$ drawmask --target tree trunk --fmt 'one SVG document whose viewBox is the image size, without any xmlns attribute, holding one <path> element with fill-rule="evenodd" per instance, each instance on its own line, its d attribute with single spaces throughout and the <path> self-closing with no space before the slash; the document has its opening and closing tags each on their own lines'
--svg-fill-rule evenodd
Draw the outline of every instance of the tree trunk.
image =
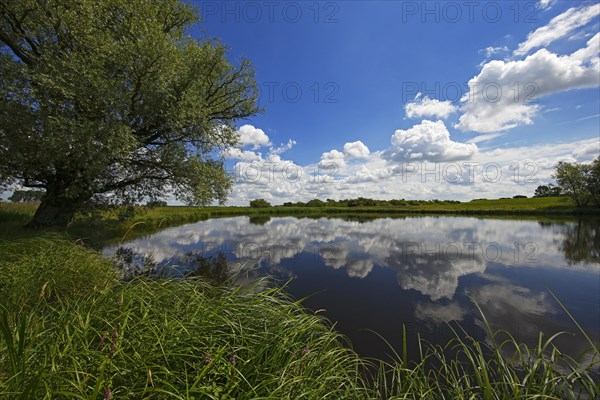
<svg viewBox="0 0 600 400">
<path fill-rule="evenodd" d="M 34 228 L 59 227 L 67 227 L 71 222 L 75 213 L 83 204 L 85 200 L 65 198 L 62 198 L 51 193 L 47 193 L 34 215 L 33 219 L 27 226 Z"/>
</svg>

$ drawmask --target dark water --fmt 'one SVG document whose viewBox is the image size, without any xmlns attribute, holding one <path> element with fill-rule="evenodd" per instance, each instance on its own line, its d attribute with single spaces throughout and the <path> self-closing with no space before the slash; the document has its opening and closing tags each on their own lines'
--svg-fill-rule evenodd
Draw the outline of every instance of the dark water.
<svg viewBox="0 0 600 400">
<path fill-rule="evenodd" d="M 507 330 L 519 341 L 534 345 L 541 330 L 547 336 L 563 330 L 574 334 L 560 336 L 556 343 L 563 352 L 576 356 L 588 346 L 574 324 L 550 294 L 551 289 L 595 341 L 600 337 L 600 221 L 590 219 L 570 220 L 553 223 L 529 220 L 489 219 L 458 217 L 418 217 L 357 220 L 326 218 L 315 219 L 235 217 L 209 220 L 164 230 L 152 236 L 129 242 L 126 246 L 166 267 L 173 274 L 185 272 L 185 254 L 195 252 L 209 257 L 223 252 L 235 269 L 257 267 L 250 276 L 268 274 L 285 280 L 292 278 L 286 290 L 295 298 L 305 298 L 304 305 L 314 311 L 318 310 L 336 323 L 336 328 L 350 338 L 354 348 L 363 356 L 383 358 L 392 351 L 375 331 L 400 353 L 403 325 L 409 337 L 409 358 L 418 356 L 417 335 L 434 344 L 444 344 L 453 334 L 451 328 L 458 324 L 477 339 L 489 340 L 483 328 L 483 321 L 474 303 L 478 303 L 492 328 Z M 115 248 L 106 248 L 105 255 L 114 254 Z"/>
</svg>

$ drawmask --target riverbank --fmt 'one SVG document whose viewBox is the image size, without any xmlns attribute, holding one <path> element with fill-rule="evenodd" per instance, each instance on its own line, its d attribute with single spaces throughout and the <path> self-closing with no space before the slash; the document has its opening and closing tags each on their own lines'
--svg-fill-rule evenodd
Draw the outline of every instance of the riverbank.
<svg viewBox="0 0 600 400">
<path fill-rule="evenodd" d="M 401 206 L 323 207 L 293 207 L 277 206 L 261 208 L 243 207 L 198 207 L 174 206 L 150 208 L 141 206 L 103 210 L 91 215 L 78 214 L 75 221 L 66 231 L 71 238 L 81 240 L 95 248 L 126 238 L 130 238 L 153 233 L 162 228 L 206 219 L 233 216 L 265 217 L 274 216 L 292 216 L 316 218 L 331 216 L 347 218 L 357 218 L 398 217 L 414 215 L 451 215 L 508 218 L 514 217 L 523 218 L 558 219 L 583 216 L 600 217 L 600 208 L 577 208 L 569 197 L 547 197 L 545 198 L 530 198 L 479 200 L 458 203 L 430 202 L 409 202 Z M 0 239 L 26 237 L 31 234 L 22 228 L 32 217 L 36 207 L 36 203 L 24 204 L 0 203 Z"/>
<path fill-rule="evenodd" d="M 600 393 L 595 375 L 552 348 L 553 338 L 540 337 L 539 346 L 528 348 L 499 332 L 489 332 L 486 343 L 477 342 L 462 332 L 444 348 L 431 348 L 423 343 L 420 362 L 405 363 L 406 357 L 402 351 L 389 363 L 360 359 L 342 336 L 333 329 L 329 321 L 304 309 L 265 279 L 242 287 L 214 286 L 201 278 L 170 280 L 146 278 L 123 283 L 114 264 L 84 244 L 97 240 L 119 241 L 170 225 L 224 214 L 227 209 L 172 207 L 153 209 L 136 209 L 128 220 L 116 211 L 108 211 L 99 219 L 80 219 L 64 232 L 32 231 L 18 227 L 32 214 L 32 207 L 4 205 L 0 211 L 3 234 L 0 245 L 0 398 L 52 398 L 59 396 L 78 398 L 267 398 L 345 399 L 414 398 L 540 398 L 577 398 L 582 389 L 591 399 Z M 588 358 L 598 363 L 600 355 L 597 344 L 590 341 Z M 454 348 L 455 357 L 448 357 L 446 350 Z"/>
</svg>

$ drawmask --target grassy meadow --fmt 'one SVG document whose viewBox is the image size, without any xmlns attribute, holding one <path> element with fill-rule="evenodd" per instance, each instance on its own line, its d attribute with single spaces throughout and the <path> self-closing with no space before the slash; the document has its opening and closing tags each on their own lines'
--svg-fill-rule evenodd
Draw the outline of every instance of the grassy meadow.
<svg viewBox="0 0 600 400">
<path fill-rule="evenodd" d="M 392 361 L 361 359 L 328 320 L 305 309 L 267 279 L 245 285 L 216 285 L 201 277 L 173 280 L 145 277 L 124 282 L 113 261 L 99 256 L 97 246 L 150 233 L 167 226 L 213 217 L 236 215 L 294 215 L 319 216 L 357 212 L 366 214 L 439 213 L 464 213 L 472 209 L 477 213 L 563 215 L 573 212 L 573 205 L 564 198 L 474 201 L 469 203 L 396 209 L 309 209 L 278 207 L 252 209 L 245 207 L 193 208 L 189 207 L 137 208 L 125 214 L 115 209 L 93 217 L 81 215 L 66 231 L 33 231 L 23 227 L 35 210 L 34 204 L 0 204 L 0 399 L 9 399 L 467 399 L 590 399 L 599 397 L 598 371 L 600 348 L 588 338 L 588 350 L 580 358 L 590 360 L 593 365 L 584 364 L 561 353 L 552 345 L 556 337 L 539 336 L 538 346 L 526 347 L 503 332 L 488 331 L 488 341 L 479 343 L 460 330 L 444 348 L 421 343 L 419 362 L 408 362 L 402 348 Z M 572 331 L 580 330 L 575 320 Z"/>
</svg>

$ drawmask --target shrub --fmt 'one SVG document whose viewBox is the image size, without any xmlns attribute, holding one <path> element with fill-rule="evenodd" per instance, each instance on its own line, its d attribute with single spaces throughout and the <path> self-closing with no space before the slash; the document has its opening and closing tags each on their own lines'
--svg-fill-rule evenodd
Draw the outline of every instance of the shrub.
<svg viewBox="0 0 600 400">
<path fill-rule="evenodd" d="M 318 199 L 313 199 L 309 201 L 306 204 L 307 207 L 322 207 L 326 205 L 326 203 Z"/>
<path fill-rule="evenodd" d="M 162 200 L 153 200 L 147 202 L 146 207 L 152 208 L 163 207 L 167 207 L 168 205 L 166 201 Z"/>
<path fill-rule="evenodd" d="M 272 206 L 269 202 L 263 199 L 257 199 L 250 201 L 249 205 L 253 208 L 267 208 Z"/>
</svg>

